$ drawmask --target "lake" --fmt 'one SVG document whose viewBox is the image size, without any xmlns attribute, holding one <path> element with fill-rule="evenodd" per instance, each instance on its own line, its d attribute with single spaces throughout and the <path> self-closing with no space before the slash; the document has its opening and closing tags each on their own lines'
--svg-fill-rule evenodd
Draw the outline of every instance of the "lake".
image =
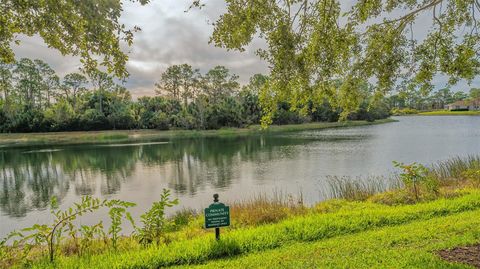
<svg viewBox="0 0 480 269">
<path fill-rule="evenodd" d="M 136 219 L 157 200 L 163 188 L 171 189 L 174 197 L 179 197 L 181 204 L 175 208 L 187 207 L 200 209 L 211 203 L 213 193 L 220 193 L 220 201 L 232 201 L 246 199 L 254 195 L 280 193 L 296 195 L 302 194 L 306 203 L 310 204 L 328 198 L 330 192 L 327 176 L 385 176 L 385 180 L 395 172 L 391 161 L 414 162 L 429 164 L 452 157 L 480 153 L 480 117 L 470 116 L 414 116 L 394 118 L 399 122 L 368 126 L 229 138 L 205 138 L 156 141 L 149 143 L 39 147 L 15 149 L 0 149 L 0 237 L 5 236 L 8 232 L 38 223 L 47 223 L 50 219 L 48 205 L 52 196 L 57 196 L 62 207 L 68 207 L 85 195 L 126 200 L 137 203 L 137 207 L 131 210 Z M 86 216 L 79 222 L 90 224 L 107 218 L 103 212 L 101 216 Z"/>
</svg>

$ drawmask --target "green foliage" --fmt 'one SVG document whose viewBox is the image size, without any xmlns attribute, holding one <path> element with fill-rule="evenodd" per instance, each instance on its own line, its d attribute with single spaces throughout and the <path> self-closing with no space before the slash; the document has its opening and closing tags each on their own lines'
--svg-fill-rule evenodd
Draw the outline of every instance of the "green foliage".
<svg viewBox="0 0 480 269">
<path fill-rule="evenodd" d="M 51 130 L 63 130 L 69 127 L 72 122 L 76 120 L 76 115 L 73 107 L 67 102 L 63 100 L 58 100 L 54 105 L 47 109 L 44 113 L 46 121 L 51 122 Z"/>
<path fill-rule="evenodd" d="M 396 116 L 407 115 L 411 115 L 418 114 L 419 112 L 419 111 L 415 109 L 405 108 L 403 109 L 396 108 L 392 109 L 392 114 Z"/>
<path fill-rule="evenodd" d="M 110 207 L 110 215 L 112 220 L 112 224 L 109 231 L 114 247 L 120 231 L 121 219 L 123 215 L 134 224 L 132 219 L 126 208 L 136 205 L 135 204 L 118 200 L 102 200 L 88 196 L 84 196 L 80 203 L 76 203 L 71 207 L 65 210 L 58 209 L 58 204 L 55 197 L 51 199 L 50 211 L 54 219 L 51 225 L 45 225 L 36 224 L 31 227 L 25 228 L 17 232 L 13 232 L 3 241 L 3 245 L 13 240 L 10 251 L 22 250 L 24 257 L 27 257 L 29 251 L 34 247 L 47 247 L 49 261 L 53 262 L 55 258 L 55 254 L 56 250 L 64 238 L 65 231 L 75 240 L 77 231 L 73 222 L 79 217 L 87 213 L 93 212 L 103 207 Z M 95 234 L 102 234 L 99 230 L 103 228 L 102 222 L 91 227 L 82 226 L 80 232 L 87 237 L 81 240 L 83 247 L 87 247 Z"/>
<path fill-rule="evenodd" d="M 156 84 L 160 95 L 155 97 L 141 97 L 135 102 L 126 88 L 116 83 L 112 76 L 100 71 L 90 72 L 87 77 L 78 73 L 68 74 L 61 80 L 47 64 L 39 60 L 20 59 L 18 63 L 9 65 L 0 64 L 0 80 L 4 99 L 0 98 L 0 125 L 0 132 L 62 131 L 120 129 L 155 129 L 164 130 L 180 128 L 185 129 L 219 129 L 225 127 L 241 127 L 259 123 L 263 114 L 260 104 L 261 90 L 269 81 L 268 77 L 258 74 L 254 75 L 248 84 L 239 92 L 238 77 L 222 66 L 216 66 L 204 74 L 186 64 L 172 66 L 163 73 L 160 82 Z M 321 106 L 310 105 L 313 112 L 305 114 L 286 102 L 279 102 L 273 115 L 273 123 L 278 124 L 302 123 L 312 121 L 336 121 L 342 113 L 325 99 Z M 378 106 L 374 106 L 368 101 L 372 97 L 365 93 L 363 105 L 352 118 L 370 120 L 387 117 L 388 113 L 379 113 Z M 93 85 L 92 89 L 86 88 L 89 84 Z"/>
<path fill-rule="evenodd" d="M 416 163 L 409 164 L 409 165 L 394 161 L 394 166 L 402 170 L 402 173 L 399 174 L 400 179 L 404 185 L 412 191 L 415 196 L 415 200 L 418 201 L 420 197 L 420 187 L 425 187 L 428 192 L 432 192 L 437 193 L 439 184 L 438 180 L 433 178 L 429 174 L 429 170 L 424 166 L 420 164 Z"/>
<path fill-rule="evenodd" d="M 119 235 L 122 230 L 122 219 L 124 218 L 130 222 L 133 227 L 135 227 L 134 221 L 131 215 L 127 210 L 128 208 L 136 205 L 136 204 L 119 200 L 110 200 L 105 203 L 106 206 L 109 207 L 109 215 L 111 220 L 111 224 L 108 233 L 112 242 L 112 245 L 115 250 L 117 249 L 117 243 Z"/>
<path fill-rule="evenodd" d="M 79 228 L 80 238 L 80 244 L 79 255 L 86 255 L 90 254 L 89 251 L 93 243 L 100 238 L 105 238 L 106 236 L 105 232 L 104 231 L 104 227 L 102 222 L 97 223 L 97 224 L 90 226 L 85 225 L 81 225 L 80 230 Z"/>
<path fill-rule="evenodd" d="M 475 99 L 476 99 L 480 98 L 480 88 L 471 88 L 469 94 L 470 98 Z"/>
<path fill-rule="evenodd" d="M 210 41 L 219 47 L 243 52 L 257 35 L 267 44 L 265 49 L 257 50 L 258 56 L 267 62 L 270 68 L 269 80 L 261 90 L 260 100 L 264 113 L 262 123 L 267 125 L 272 123 L 277 103 L 286 102 L 295 110 L 308 111 L 310 102 L 320 105 L 325 97 L 336 107 L 342 108 L 341 118 L 345 118 L 360 107 L 363 87 L 367 81 L 376 80 L 373 96 L 383 96 L 397 86 L 407 89 L 417 89 L 425 95 L 434 87 L 430 84 L 437 73 L 449 77 L 448 83 L 452 85 L 463 79 L 471 82 L 480 72 L 480 62 L 476 53 L 480 36 L 477 31 L 477 17 L 480 7 L 471 1 L 377 1 L 373 2 L 361 1 L 349 6 L 337 0 L 319 1 L 290 0 L 272 1 L 260 1 L 226 0 L 227 10 L 214 24 L 214 30 Z M 427 19 L 428 31 L 420 37 L 416 37 L 415 29 L 426 22 L 419 23 L 419 17 Z M 196 1 L 196 6 L 202 7 L 202 1 Z"/>
<path fill-rule="evenodd" d="M 2 38 L 0 42 L 0 62 L 14 62 L 14 53 L 11 47 L 13 43 L 20 43 L 19 36 L 24 35 L 30 36 L 39 35 L 48 46 L 57 50 L 64 55 L 80 56 L 86 70 L 93 72 L 100 64 L 119 77 L 127 77 L 127 72 L 125 66 L 128 57 L 122 50 L 120 44 L 123 40 L 127 45 L 131 45 L 133 41 L 133 33 L 140 28 L 126 29 L 125 25 L 119 22 L 123 4 L 121 0 L 86 0 L 79 3 L 71 0 L 61 2 L 39 1 L 24 2 L 20 1 L 13 1 L 0 5 L 0 20 L 2 24 Z M 130 0 L 145 5 L 149 0 Z M 100 63 L 97 56 L 101 59 Z"/>
<path fill-rule="evenodd" d="M 152 206 L 146 213 L 141 216 L 141 221 L 144 226 L 137 230 L 141 242 L 147 244 L 153 242 L 157 243 L 161 242 L 163 236 L 167 230 L 170 221 L 165 217 L 165 212 L 166 208 L 171 207 L 178 204 L 178 199 L 170 199 L 170 190 L 164 188 L 160 198 L 160 201 L 154 202 Z"/>
</svg>

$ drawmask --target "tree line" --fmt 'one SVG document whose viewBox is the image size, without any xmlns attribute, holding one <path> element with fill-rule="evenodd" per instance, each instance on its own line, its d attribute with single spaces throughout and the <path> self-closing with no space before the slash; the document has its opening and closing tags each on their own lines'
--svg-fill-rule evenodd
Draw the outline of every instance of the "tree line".
<svg viewBox="0 0 480 269">
<path fill-rule="evenodd" d="M 242 127 L 259 123 L 263 113 L 259 101 L 259 90 L 265 86 L 269 78 L 260 74 L 252 76 L 248 84 L 240 86 L 239 77 L 223 66 L 217 66 L 203 73 L 187 64 L 169 66 L 155 85 L 157 95 L 152 97 L 143 97 L 133 100 L 129 91 L 118 81 L 108 74 L 100 71 L 67 74 L 62 79 L 45 61 L 23 58 L 12 64 L 0 63 L 0 132 L 72 131 L 77 130 L 134 129 L 169 129 L 173 128 L 192 129 L 216 129 L 224 127 Z M 321 105 L 310 104 L 307 114 L 298 109 L 294 110 L 287 102 L 279 102 L 273 120 L 273 124 L 289 124 L 313 121 L 338 121 L 341 110 L 325 99 Z M 362 98 L 364 104 L 356 112 L 350 114 L 349 119 L 370 120 L 387 117 L 389 109 L 383 101 L 372 106 L 373 97 L 369 86 L 365 85 Z"/>
<path fill-rule="evenodd" d="M 466 100 L 471 100 L 480 98 L 480 88 L 471 88 L 469 92 L 459 91 L 454 92 L 448 88 L 443 88 L 426 94 L 425 94 L 417 90 L 403 90 L 398 93 L 390 95 L 387 99 L 389 106 L 393 109 L 403 109 L 430 110 L 444 109 L 446 105 L 459 101 Z"/>
</svg>

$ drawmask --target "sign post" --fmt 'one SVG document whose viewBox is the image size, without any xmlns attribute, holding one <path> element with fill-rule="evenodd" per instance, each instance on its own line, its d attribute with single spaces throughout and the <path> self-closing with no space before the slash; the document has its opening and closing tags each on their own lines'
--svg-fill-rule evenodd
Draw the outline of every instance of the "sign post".
<svg viewBox="0 0 480 269">
<path fill-rule="evenodd" d="M 224 205 L 224 204 L 219 202 L 219 197 L 218 193 L 213 195 L 214 201 L 209 207 L 204 209 L 205 221 L 205 228 L 215 228 L 215 234 L 216 240 L 220 240 L 220 227 L 225 227 L 230 225 L 230 215 L 229 206 Z"/>
</svg>

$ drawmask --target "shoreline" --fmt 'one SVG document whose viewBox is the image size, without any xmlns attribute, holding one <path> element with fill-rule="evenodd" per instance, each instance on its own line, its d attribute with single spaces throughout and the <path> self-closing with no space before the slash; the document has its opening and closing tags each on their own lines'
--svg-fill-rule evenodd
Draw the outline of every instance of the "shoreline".
<svg viewBox="0 0 480 269">
<path fill-rule="evenodd" d="M 417 114 L 414 115 L 423 116 L 480 116 L 480 111 L 445 111 L 441 110 L 443 111 L 432 111 L 420 112 Z"/>
<path fill-rule="evenodd" d="M 273 125 L 263 131 L 259 125 L 254 125 L 244 128 L 227 128 L 215 130 L 122 130 L 88 131 L 57 132 L 45 133 L 22 133 L 0 134 L 0 148 L 11 148 L 37 146 L 62 145 L 101 144 L 133 142 L 156 141 L 163 139 L 182 139 L 195 138 L 218 137 L 237 137 L 251 135 L 260 135 L 300 131 L 350 127 L 373 125 L 396 122 L 392 117 L 371 122 L 363 121 L 329 122 L 319 122 L 289 125 Z"/>
</svg>

